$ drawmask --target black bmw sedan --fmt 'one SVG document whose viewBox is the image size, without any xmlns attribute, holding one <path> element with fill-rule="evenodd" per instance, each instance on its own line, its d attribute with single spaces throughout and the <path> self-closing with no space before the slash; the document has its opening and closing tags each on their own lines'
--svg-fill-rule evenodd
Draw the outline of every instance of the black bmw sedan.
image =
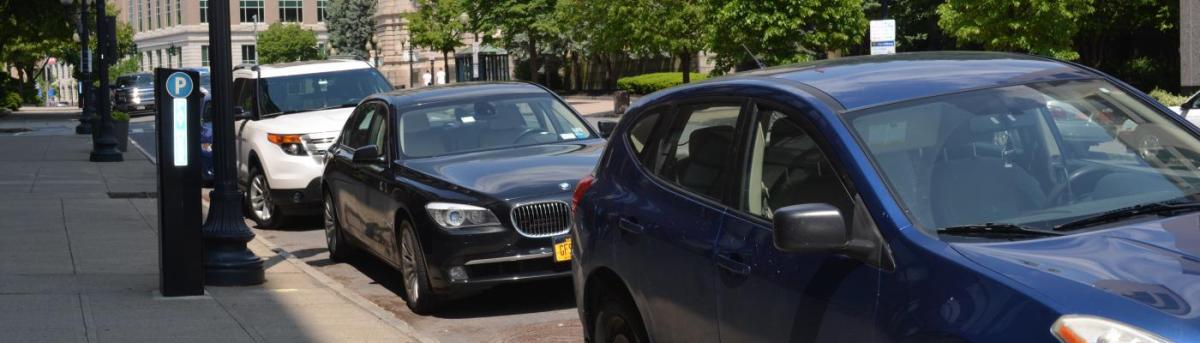
<svg viewBox="0 0 1200 343">
<path fill-rule="evenodd" d="M 606 141 L 560 98 L 540 86 L 523 83 L 466 83 L 373 95 L 360 103 L 329 151 L 323 178 L 325 230 L 329 252 L 334 259 L 344 258 L 358 251 L 366 251 L 398 269 L 404 280 L 408 306 L 416 313 L 430 313 L 441 300 L 502 283 L 570 276 L 570 199 L 575 183 L 594 168 Z"/>
</svg>

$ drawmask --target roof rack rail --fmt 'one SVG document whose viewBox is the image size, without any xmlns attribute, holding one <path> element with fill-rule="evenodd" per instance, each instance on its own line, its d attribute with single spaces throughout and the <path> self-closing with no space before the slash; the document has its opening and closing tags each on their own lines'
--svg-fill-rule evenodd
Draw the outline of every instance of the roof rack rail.
<svg viewBox="0 0 1200 343">
<path fill-rule="evenodd" d="M 258 66 L 257 64 L 252 64 L 249 63 L 245 64 L 241 64 L 234 66 L 232 70 L 248 69 L 253 70 L 257 70 Z"/>
<path fill-rule="evenodd" d="M 338 54 L 340 55 L 331 55 L 326 58 L 329 59 L 344 59 L 361 61 L 365 61 L 366 59 L 362 57 L 354 55 L 350 55 L 346 54 L 347 55 Z"/>
</svg>

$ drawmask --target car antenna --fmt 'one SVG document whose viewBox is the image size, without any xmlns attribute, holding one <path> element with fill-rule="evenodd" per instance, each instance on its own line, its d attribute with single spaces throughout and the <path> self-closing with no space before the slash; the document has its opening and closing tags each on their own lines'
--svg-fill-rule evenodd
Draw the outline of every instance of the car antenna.
<svg viewBox="0 0 1200 343">
<path fill-rule="evenodd" d="M 741 45 L 755 62 L 757 65 L 759 69 L 765 69 L 766 67 L 755 55 L 745 44 L 741 44 Z"/>
</svg>

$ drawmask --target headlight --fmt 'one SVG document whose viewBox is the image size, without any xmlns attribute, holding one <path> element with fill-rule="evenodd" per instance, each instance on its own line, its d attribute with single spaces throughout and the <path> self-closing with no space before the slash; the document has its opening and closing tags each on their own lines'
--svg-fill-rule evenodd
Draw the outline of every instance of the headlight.
<svg viewBox="0 0 1200 343">
<path fill-rule="evenodd" d="M 500 223 L 496 216 L 488 209 L 470 205 L 434 202 L 425 206 L 428 213 L 440 227 L 450 229 L 479 226 L 494 225 L 499 225 Z"/>
<path fill-rule="evenodd" d="M 131 98 L 131 103 L 136 104 L 140 104 L 141 100 L 139 96 L 135 94 Z"/>
<path fill-rule="evenodd" d="M 200 147 L 202 151 L 209 152 L 213 151 L 212 150 L 212 144 L 210 143 L 201 143 Z"/>
<path fill-rule="evenodd" d="M 1170 341 L 1130 325 L 1099 317 L 1082 315 L 1064 315 L 1053 324 L 1051 331 L 1059 340 L 1066 343 L 1169 343 Z"/>
<path fill-rule="evenodd" d="M 286 154 L 298 156 L 302 156 L 307 154 L 303 146 L 303 142 L 302 135 L 296 134 L 268 134 L 268 141 L 274 144 L 279 145 Z"/>
</svg>

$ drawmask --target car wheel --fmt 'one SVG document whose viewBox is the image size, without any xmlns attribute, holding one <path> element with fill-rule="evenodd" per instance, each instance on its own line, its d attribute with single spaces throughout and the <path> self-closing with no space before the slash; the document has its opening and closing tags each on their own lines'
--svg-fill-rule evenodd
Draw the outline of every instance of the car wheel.
<svg viewBox="0 0 1200 343">
<path fill-rule="evenodd" d="M 431 292 L 424 255 L 411 224 L 404 220 L 399 226 L 399 235 L 400 270 L 404 285 L 407 306 L 416 314 L 429 314 L 436 308 L 438 297 Z"/>
<path fill-rule="evenodd" d="M 625 299 L 607 297 L 598 304 L 598 310 L 593 321 L 594 325 L 593 332 L 593 342 L 604 343 L 645 343 L 649 341 L 639 314 L 631 302 Z"/>
<path fill-rule="evenodd" d="M 269 182 L 260 168 L 252 168 L 248 189 L 246 193 L 246 201 L 251 219 L 254 220 L 259 228 L 273 228 L 277 227 L 281 216 L 276 207 L 273 203 L 270 195 L 271 193 Z"/>
<path fill-rule="evenodd" d="M 349 241 L 345 239 L 346 236 L 339 224 L 336 211 L 336 206 L 331 195 L 326 191 L 323 202 L 324 206 L 323 224 L 327 247 L 331 259 L 337 261 L 345 261 L 354 256 L 355 248 Z"/>
</svg>

